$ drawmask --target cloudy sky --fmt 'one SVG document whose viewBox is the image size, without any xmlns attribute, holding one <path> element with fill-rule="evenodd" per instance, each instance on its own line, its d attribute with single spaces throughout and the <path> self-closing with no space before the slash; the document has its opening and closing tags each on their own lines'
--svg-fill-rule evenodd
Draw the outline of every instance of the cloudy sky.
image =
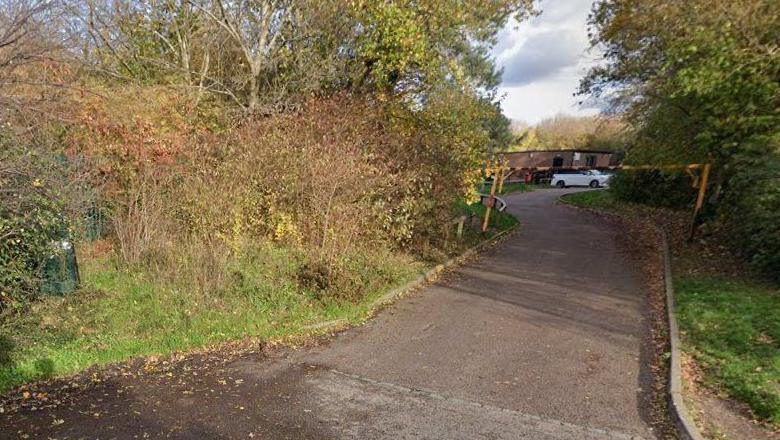
<svg viewBox="0 0 780 440">
<path fill-rule="evenodd" d="M 508 117 L 533 124 L 542 119 L 561 113 L 577 115 L 591 115 L 599 112 L 596 108 L 576 105 L 580 98 L 574 96 L 579 80 L 597 58 L 597 54 L 588 50 L 589 46 L 587 35 L 586 21 L 593 0 L 542 0 L 537 3 L 537 9 L 542 11 L 541 15 L 519 24 L 511 23 L 500 32 L 498 44 L 492 51 L 499 65 L 504 68 L 503 79 L 500 91 L 504 96 L 502 107 Z"/>
</svg>

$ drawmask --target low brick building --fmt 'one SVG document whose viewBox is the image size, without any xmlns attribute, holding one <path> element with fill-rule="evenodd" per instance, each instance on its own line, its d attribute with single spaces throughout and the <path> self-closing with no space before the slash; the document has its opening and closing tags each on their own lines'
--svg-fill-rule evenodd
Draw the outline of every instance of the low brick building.
<svg viewBox="0 0 780 440">
<path fill-rule="evenodd" d="M 558 167 L 573 167 L 604 168 L 619 164 L 619 156 L 615 153 L 611 151 L 588 150 L 583 149 L 579 150 L 549 150 L 510 152 L 502 154 L 507 160 L 510 168 L 515 169 L 520 169 Z"/>
</svg>

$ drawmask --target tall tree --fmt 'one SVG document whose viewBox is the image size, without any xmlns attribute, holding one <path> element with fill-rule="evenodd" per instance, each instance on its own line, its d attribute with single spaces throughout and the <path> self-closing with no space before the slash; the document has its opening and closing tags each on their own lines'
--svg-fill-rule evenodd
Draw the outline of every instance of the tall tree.
<svg viewBox="0 0 780 440">
<path fill-rule="evenodd" d="M 624 111 L 637 136 L 626 159 L 645 162 L 712 162 L 715 166 L 714 186 L 727 202 L 717 205 L 718 218 L 751 262 L 773 274 L 780 273 L 780 133 L 780 2 L 761 0 L 691 0 L 683 2 L 656 0 L 602 0 L 595 5 L 591 18 L 592 42 L 605 50 L 605 64 L 593 69 L 581 84 L 582 92 L 610 97 L 616 109 Z"/>
<path fill-rule="evenodd" d="M 617 109 L 624 109 L 640 132 L 640 137 L 668 154 L 727 161 L 735 145 L 748 136 L 775 131 L 779 122 L 778 105 L 780 101 L 780 52 L 777 45 L 780 32 L 780 4 L 760 0 L 736 2 L 701 0 L 682 2 L 667 2 L 659 0 L 609 0 L 596 3 L 591 20 L 593 44 L 605 48 L 606 64 L 593 69 L 582 83 L 582 92 L 609 97 Z"/>
<path fill-rule="evenodd" d="M 356 4 L 357 19 L 360 24 L 357 51 L 364 66 L 363 79 L 370 82 L 380 89 L 390 93 L 416 93 L 423 92 L 440 81 L 451 81 L 462 86 L 484 91 L 492 91 L 500 81 L 500 76 L 496 70 L 487 48 L 494 43 L 496 34 L 511 17 L 520 20 L 532 13 L 532 0 L 506 0 L 472 3 L 455 0 L 438 0 L 385 2 L 360 0 Z"/>
<path fill-rule="evenodd" d="M 451 82 L 493 100 L 500 76 L 488 51 L 498 30 L 512 17 L 519 19 L 531 12 L 531 0 L 506 0 L 469 4 L 455 0 L 438 0 L 389 2 L 376 0 L 351 2 L 339 0 L 138 0 L 88 0 L 85 7 L 75 0 L 73 9 L 84 15 L 91 40 L 88 45 L 99 67 L 115 76 L 143 82 L 182 83 L 226 95 L 251 113 L 262 107 L 282 107 L 291 96 L 335 88 L 352 87 L 420 100 L 440 82 Z"/>
</svg>

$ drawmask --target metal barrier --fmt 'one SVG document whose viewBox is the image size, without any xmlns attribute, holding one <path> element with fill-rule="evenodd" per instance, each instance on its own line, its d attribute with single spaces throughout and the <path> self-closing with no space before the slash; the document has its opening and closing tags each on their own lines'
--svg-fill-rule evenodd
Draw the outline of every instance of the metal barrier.
<svg viewBox="0 0 780 440">
<path fill-rule="evenodd" d="M 499 212 L 503 212 L 506 209 L 507 205 L 506 201 L 502 198 L 497 196 L 492 196 L 489 194 L 480 193 L 480 198 L 481 198 L 480 202 L 486 206 L 496 208 Z M 489 201 L 493 198 L 494 202 Z"/>
</svg>

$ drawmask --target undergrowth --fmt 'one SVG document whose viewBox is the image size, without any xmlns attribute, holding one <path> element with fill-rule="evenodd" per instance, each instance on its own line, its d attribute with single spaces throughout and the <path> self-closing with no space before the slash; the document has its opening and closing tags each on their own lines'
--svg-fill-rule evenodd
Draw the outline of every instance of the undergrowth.
<svg viewBox="0 0 780 440">
<path fill-rule="evenodd" d="M 147 256 L 137 263 L 128 265 L 112 252 L 101 252 L 100 241 L 81 251 L 82 289 L 69 295 L 44 297 L 21 312 L 6 310 L 0 318 L 0 395 L 23 383 L 69 375 L 93 366 L 119 362 L 138 356 L 161 356 L 216 346 L 225 342 L 248 339 L 262 342 L 309 335 L 317 332 L 309 328 L 319 323 L 341 319 L 357 324 L 371 316 L 371 302 L 388 291 L 415 278 L 434 262 L 381 247 L 362 246 L 327 263 L 306 249 L 269 241 L 249 241 L 229 250 L 216 243 L 179 245 L 175 251 Z M 449 255 L 453 255 L 497 232 L 513 227 L 518 221 L 508 213 L 493 212 L 490 231 L 486 234 L 477 231 L 485 211 L 483 206 L 463 204 L 462 208 L 474 214 L 461 239 L 452 238 L 447 248 Z M 432 254 L 438 258 L 446 258 L 439 250 Z"/>
<path fill-rule="evenodd" d="M 357 290 L 346 295 L 327 295 L 300 282 L 300 274 L 307 263 L 306 256 L 300 251 L 266 243 L 245 247 L 240 254 L 220 261 L 214 275 L 223 277 L 223 281 L 203 285 L 178 274 L 172 277 L 141 265 L 130 267 L 120 265 L 111 257 L 88 259 L 82 268 L 83 288 L 78 293 L 61 297 L 49 297 L 34 304 L 26 313 L 16 316 L 6 316 L 0 329 L 0 393 L 22 383 L 73 373 L 93 365 L 101 365 L 143 355 L 164 355 L 246 338 L 266 340 L 307 333 L 306 325 L 341 318 L 356 322 L 367 317 L 369 302 L 388 290 L 410 280 L 424 269 L 424 264 L 404 255 L 380 251 L 353 255 L 345 259 L 350 271 L 350 287 Z"/>
</svg>

